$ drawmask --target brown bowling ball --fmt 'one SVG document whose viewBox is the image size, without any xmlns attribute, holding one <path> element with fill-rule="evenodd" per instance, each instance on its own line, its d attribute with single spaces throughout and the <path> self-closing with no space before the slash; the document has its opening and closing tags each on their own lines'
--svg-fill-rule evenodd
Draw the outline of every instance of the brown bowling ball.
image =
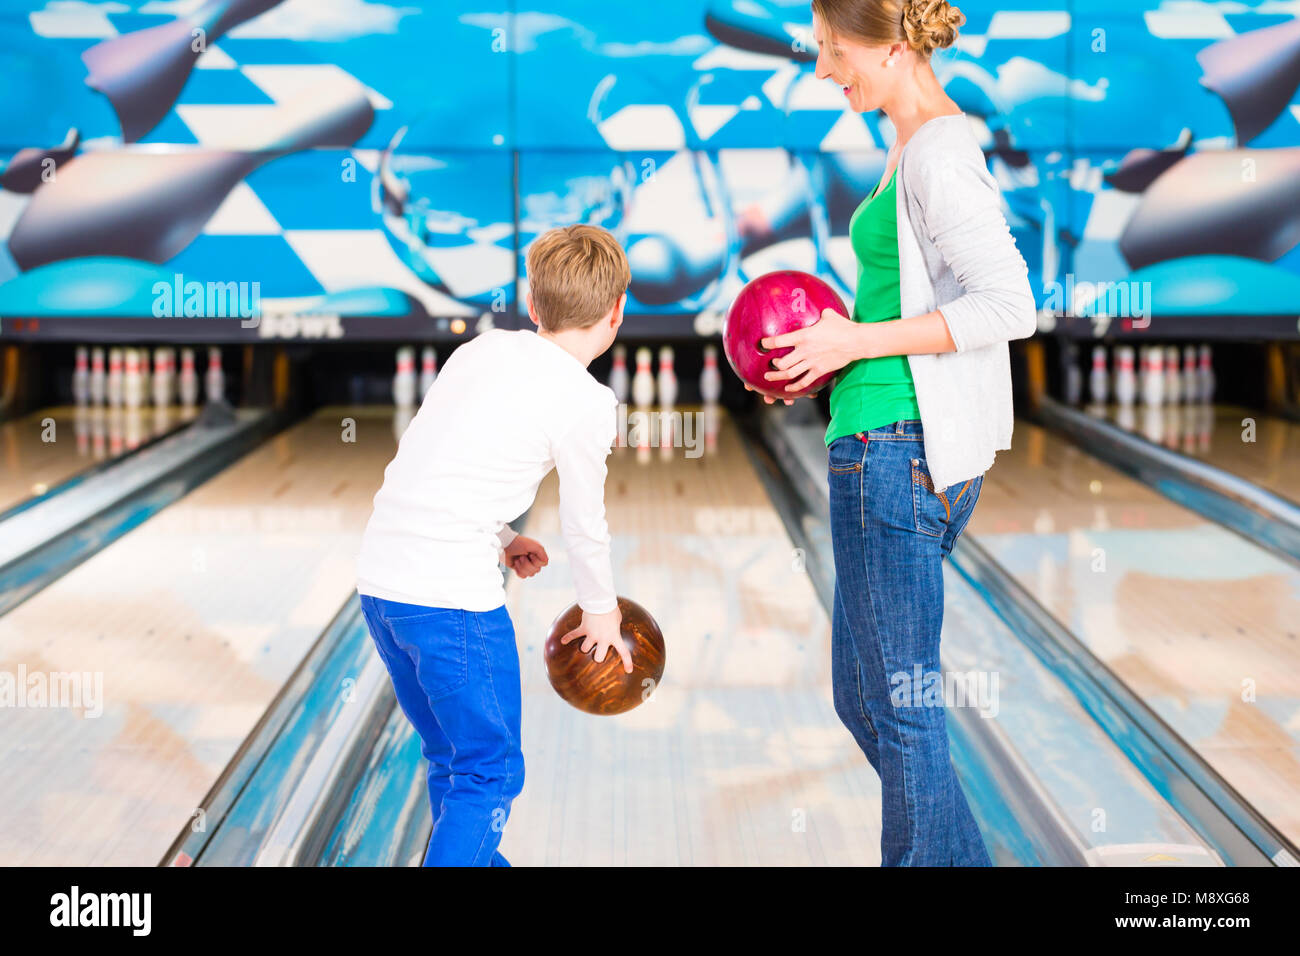
<svg viewBox="0 0 1300 956">
<path fill-rule="evenodd" d="M 622 614 L 621 633 L 629 649 L 633 665 L 633 673 L 629 674 L 624 670 L 621 657 L 611 647 L 603 662 L 596 662 L 592 652 L 584 653 L 580 649 L 586 638 L 577 638 L 565 646 L 560 643 L 561 638 L 580 624 L 582 611 L 577 604 L 570 606 L 553 623 L 545 643 L 544 654 L 550 682 L 559 695 L 574 707 L 591 714 L 606 715 L 623 713 L 634 708 L 651 695 L 658 686 L 665 668 L 665 646 L 660 628 L 651 615 L 639 604 L 620 596 L 617 601 Z"/>
</svg>

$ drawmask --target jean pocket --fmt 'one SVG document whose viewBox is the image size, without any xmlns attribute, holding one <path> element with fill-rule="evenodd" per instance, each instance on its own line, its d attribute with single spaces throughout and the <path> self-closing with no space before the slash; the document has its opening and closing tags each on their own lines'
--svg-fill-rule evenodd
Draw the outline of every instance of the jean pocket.
<svg viewBox="0 0 1300 956">
<path fill-rule="evenodd" d="M 952 513 L 952 509 L 946 492 L 935 492 L 925 459 L 921 458 L 911 458 L 910 463 L 915 528 L 917 532 L 940 538 L 945 532 Z"/>
<path fill-rule="evenodd" d="M 852 475 L 861 473 L 863 469 L 863 454 L 866 446 L 858 440 L 847 441 L 843 439 L 837 439 L 828 450 L 828 470 L 831 475 Z"/>
<path fill-rule="evenodd" d="M 468 683 L 468 661 L 465 611 L 451 609 L 440 609 L 424 613 L 387 619 L 387 624 L 393 636 L 394 642 L 412 660 L 420 687 L 431 702 L 458 691 Z"/>
<path fill-rule="evenodd" d="M 956 486 L 952 496 L 953 526 L 953 536 L 954 540 L 962 534 L 972 514 L 982 486 L 983 475 Z"/>
</svg>

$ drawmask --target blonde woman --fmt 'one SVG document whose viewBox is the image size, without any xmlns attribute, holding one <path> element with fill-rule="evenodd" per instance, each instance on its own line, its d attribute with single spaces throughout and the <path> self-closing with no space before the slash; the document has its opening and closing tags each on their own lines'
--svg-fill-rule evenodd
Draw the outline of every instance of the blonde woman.
<svg viewBox="0 0 1300 956">
<path fill-rule="evenodd" d="M 1026 268 L 1002 214 L 999 191 L 964 114 L 942 89 L 929 62 L 933 51 L 952 45 L 965 16 L 944 0 L 812 0 L 818 77 L 837 82 L 855 112 L 884 111 L 896 133 L 881 182 L 851 218 L 850 239 L 860 267 L 851 317 L 829 311 L 810 329 L 765 340 L 766 348 L 794 347 L 766 377 L 796 390 L 825 373 L 839 371 L 830 397 L 831 421 L 826 435 L 836 583 L 833 619 L 833 685 L 836 710 L 880 776 L 882 787 L 882 865 L 990 866 L 981 834 L 953 770 L 942 702 L 939 645 L 944 606 L 941 564 L 969 519 L 996 451 L 1011 446 L 1012 402 L 1007 341 L 1033 334 L 1036 310 Z"/>
</svg>

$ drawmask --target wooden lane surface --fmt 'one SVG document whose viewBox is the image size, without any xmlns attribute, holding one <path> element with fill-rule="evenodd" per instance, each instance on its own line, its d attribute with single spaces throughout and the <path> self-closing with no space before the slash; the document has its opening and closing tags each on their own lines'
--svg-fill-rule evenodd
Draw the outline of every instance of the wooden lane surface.
<svg viewBox="0 0 1300 956">
<path fill-rule="evenodd" d="M 3 711 L 0 759 L 0 865 L 155 865 L 311 644 L 355 588 L 354 561 L 372 500 L 395 448 L 393 410 L 376 408 L 328 409 L 268 441 L 0 619 L 0 673 L 34 675 L 38 686 L 57 674 L 88 674 L 87 687 L 102 680 L 102 697 L 77 707 L 15 707 Z M 355 442 L 344 441 L 343 419 L 356 420 Z"/>
<path fill-rule="evenodd" d="M 0 513 L 31 497 L 40 495 L 75 476 L 89 467 L 118 456 L 174 429 L 197 416 L 197 409 L 183 409 L 179 407 L 130 409 L 120 408 L 59 406 L 44 409 L 22 418 L 0 424 Z"/>
<path fill-rule="evenodd" d="M 516 628 L 523 673 L 525 785 L 506 828 L 501 851 L 516 865 L 873 865 L 879 862 L 880 797 L 878 779 L 834 713 L 830 686 L 829 623 L 783 525 L 769 502 L 733 424 L 722 417 L 715 451 L 691 459 L 682 446 L 640 462 L 637 449 L 619 448 L 610 457 L 606 496 L 618 591 L 647 607 L 662 627 L 668 652 L 665 676 L 654 698 L 629 713 L 608 717 L 587 716 L 561 701 L 547 682 L 541 651 L 552 619 L 575 599 L 558 522 L 555 475 L 544 482 L 524 530 L 547 546 L 552 564 L 532 579 L 508 583 L 508 604 Z"/>
<path fill-rule="evenodd" d="M 1214 766 L 1217 771 L 1294 841 L 1300 842 L 1300 570 L 1096 460 L 1060 436 L 1018 420 L 1012 450 L 999 452 L 967 530 L 1029 591 Z"/>
<path fill-rule="evenodd" d="M 1104 418 L 1151 441 L 1205 462 L 1293 502 L 1300 502 L 1300 423 L 1238 406 L 1201 403 L 1150 408 L 1109 405 L 1100 411 Z"/>
</svg>

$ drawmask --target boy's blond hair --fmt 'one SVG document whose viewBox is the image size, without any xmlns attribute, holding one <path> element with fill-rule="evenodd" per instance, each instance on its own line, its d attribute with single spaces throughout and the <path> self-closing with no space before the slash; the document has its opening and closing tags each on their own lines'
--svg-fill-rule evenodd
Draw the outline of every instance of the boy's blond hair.
<svg viewBox="0 0 1300 956">
<path fill-rule="evenodd" d="M 610 311 L 630 284 L 630 271 L 624 251 L 611 233 L 598 226 L 580 224 L 549 230 L 534 241 L 526 255 L 526 272 L 535 313 L 542 329 L 550 332 L 591 327 Z"/>
</svg>

